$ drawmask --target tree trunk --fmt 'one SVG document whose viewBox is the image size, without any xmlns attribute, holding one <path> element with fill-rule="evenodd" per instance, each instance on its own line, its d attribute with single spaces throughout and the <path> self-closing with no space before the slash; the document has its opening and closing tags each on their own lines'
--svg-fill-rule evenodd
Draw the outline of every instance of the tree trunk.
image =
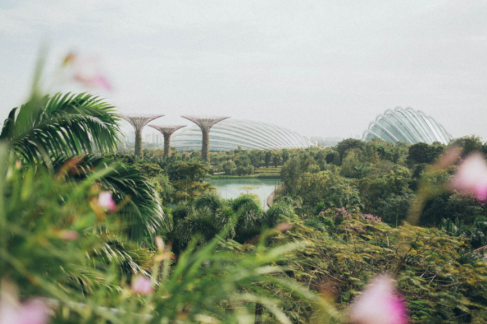
<svg viewBox="0 0 487 324">
<path fill-rule="evenodd" d="M 171 156 L 170 145 L 170 140 L 171 134 L 164 134 L 164 157 L 167 158 Z"/>
<path fill-rule="evenodd" d="M 202 131 L 203 136 L 202 141 L 202 158 L 205 162 L 209 162 L 209 131 L 203 130 Z"/>
<path fill-rule="evenodd" d="M 136 130 L 135 133 L 135 155 L 142 157 L 143 157 L 142 143 L 142 139 L 141 130 Z"/>
</svg>

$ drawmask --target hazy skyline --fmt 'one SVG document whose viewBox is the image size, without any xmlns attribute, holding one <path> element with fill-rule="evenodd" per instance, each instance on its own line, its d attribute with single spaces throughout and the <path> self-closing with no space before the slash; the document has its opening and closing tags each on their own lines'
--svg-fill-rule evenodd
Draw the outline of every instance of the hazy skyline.
<svg viewBox="0 0 487 324">
<path fill-rule="evenodd" d="M 28 91 L 38 50 L 43 41 L 49 45 L 51 66 L 72 49 L 85 57 L 97 57 L 101 66 L 114 88 L 112 92 L 96 92 L 124 112 L 160 113 L 166 115 L 152 123 L 191 124 L 178 116 L 205 114 L 264 121 L 288 128 L 306 136 L 360 136 L 372 120 L 387 109 L 399 106 L 421 110 L 436 119 L 454 137 L 475 134 L 487 141 L 486 110 L 487 98 L 487 3 L 483 1 L 376 1 L 368 0 L 346 1 L 162 1 L 148 0 L 137 2 L 126 0 L 0 0 L 0 120 L 4 119 L 10 109 L 22 103 Z M 63 86 L 63 90 L 80 91 L 78 87 Z"/>
</svg>

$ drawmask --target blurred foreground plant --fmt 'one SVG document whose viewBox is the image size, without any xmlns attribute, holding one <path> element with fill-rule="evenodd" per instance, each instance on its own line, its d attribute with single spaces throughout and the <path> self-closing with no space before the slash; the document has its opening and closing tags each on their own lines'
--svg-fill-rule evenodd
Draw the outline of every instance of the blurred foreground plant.
<svg viewBox="0 0 487 324">
<path fill-rule="evenodd" d="M 82 181 L 72 181 L 63 171 L 54 177 L 48 172 L 28 167 L 19 169 L 13 162 L 0 164 L 0 192 L 4 198 L 0 200 L 0 277 L 19 288 L 21 298 L 43 297 L 52 309 L 52 323 L 110 323 L 211 322 L 252 322 L 254 311 L 253 306 L 256 302 L 273 314 L 278 322 L 291 323 L 279 306 L 286 301 L 273 298 L 273 292 L 261 288 L 267 282 L 313 303 L 317 300 L 314 294 L 282 276 L 284 269 L 276 265 L 305 243 L 293 243 L 271 249 L 257 247 L 253 253 L 235 254 L 222 248 L 222 233 L 200 249 L 195 250 L 197 239 L 193 240 L 174 266 L 170 250 L 162 248 L 155 255 L 152 276 L 153 294 L 137 295 L 130 289 L 130 273 L 144 273 L 143 260 L 137 260 L 137 253 L 127 254 L 131 243 L 123 239 L 116 214 L 110 212 L 105 193 L 100 193 L 98 182 L 112 169 L 108 168 L 95 169 Z M 0 152 L 1 157 L 5 162 L 7 152 L 4 146 Z M 149 293 L 146 287 L 134 291 Z M 131 270 L 125 272 L 123 264 Z"/>
</svg>

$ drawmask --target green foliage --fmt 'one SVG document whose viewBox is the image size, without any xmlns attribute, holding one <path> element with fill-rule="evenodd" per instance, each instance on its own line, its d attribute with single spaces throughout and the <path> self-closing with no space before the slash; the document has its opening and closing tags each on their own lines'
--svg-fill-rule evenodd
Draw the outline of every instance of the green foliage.
<svg viewBox="0 0 487 324">
<path fill-rule="evenodd" d="M 8 141 L 15 152 L 28 162 L 48 161 L 53 156 L 72 156 L 84 153 L 91 153 L 96 150 L 107 152 L 115 149 L 119 129 L 117 124 L 118 120 L 113 107 L 102 100 L 89 94 L 63 94 L 59 93 L 53 96 L 46 96 L 41 99 L 34 97 L 28 102 L 19 108 L 12 109 L 4 123 L 0 140 Z"/>
<path fill-rule="evenodd" d="M 413 145 L 409 148 L 408 163 L 432 163 L 436 159 L 444 152 L 445 146 L 440 144 L 438 145 L 430 145 L 423 143 L 418 143 Z"/>
<path fill-rule="evenodd" d="M 276 169 L 279 165 L 281 161 L 281 152 L 277 151 L 278 152 L 274 152 L 272 156 L 272 160 L 275 168 L 276 166 Z"/>
<path fill-rule="evenodd" d="M 272 152 L 270 151 L 266 151 L 264 156 L 265 166 L 267 168 L 269 167 L 272 157 Z"/>
<path fill-rule="evenodd" d="M 345 157 L 347 152 L 348 151 L 352 149 L 362 149 L 364 144 L 364 142 L 360 140 L 356 139 L 348 138 L 350 139 L 345 139 L 338 143 L 336 147 L 337 152 L 339 153 L 342 161 Z"/>
<path fill-rule="evenodd" d="M 194 182 L 195 181 L 199 181 L 203 180 L 205 176 L 208 172 L 208 167 L 202 162 L 180 162 L 177 168 L 177 172 L 184 177 Z"/>
<path fill-rule="evenodd" d="M 398 196 L 408 194 L 412 191 L 409 189 L 410 171 L 406 168 L 400 167 L 395 171 L 391 171 L 376 178 L 363 178 L 359 181 L 360 193 L 362 200 L 363 201 L 367 211 L 374 213 L 383 206 L 388 197 L 394 195 Z"/>
<path fill-rule="evenodd" d="M 177 154 L 163 159 L 159 150 L 146 150 L 144 158 L 118 154 L 106 158 L 79 154 L 113 150 L 117 141 L 117 118 L 111 106 L 90 95 L 59 95 L 41 98 L 36 89 L 27 104 L 9 114 L 1 134 L 0 169 L 0 277 L 18 286 L 22 297 L 43 296 L 54 305 L 52 323 L 220 323 L 267 322 L 296 323 L 347 323 L 347 309 L 370 279 L 379 273 L 388 273 L 396 278 L 400 293 L 407 301 L 412 323 L 487 322 L 487 267 L 483 259 L 487 238 L 487 215 L 485 206 L 468 196 L 447 192 L 445 185 L 455 168 L 428 164 L 440 159 L 446 148 L 441 143 L 408 145 L 404 143 L 393 144 L 378 140 L 366 142 L 348 138 L 327 151 L 318 149 L 273 151 L 243 150 L 212 154 L 213 166 L 202 163 L 200 152 Z M 267 169 L 272 161 L 275 171 L 280 164 L 283 184 L 272 206 L 266 212 L 251 193 L 232 200 L 225 200 L 211 191 L 211 186 L 203 181 L 210 170 L 240 175 L 251 174 L 260 167 L 263 159 Z M 148 296 L 136 296 L 127 285 L 134 275 L 149 276 L 150 269 L 154 293 Z M 466 137 L 452 141 L 467 153 L 486 149 L 478 137 Z M 118 206 L 116 210 L 106 210 L 98 199 L 101 191 L 110 191 Z M 178 205 L 163 215 L 161 197 Z M 168 246 L 153 243 L 155 234 L 163 235 Z M 409 223 L 431 226 L 439 225 L 439 229 L 415 227 Z"/>
<path fill-rule="evenodd" d="M 440 224 L 438 228 L 451 236 L 460 237 L 466 241 L 475 249 L 481 249 L 480 254 L 485 255 L 483 249 L 487 244 L 487 217 L 481 216 L 475 219 L 473 223 L 469 225 L 465 224 L 463 220 L 458 219 L 458 218 L 453 221 L 450 219 L 444 219 Z"/>
<path fill-rule="evenodd" d="M 149 178 L 155 177 L 161 173 L 163 171 L 159 165 L 152 163 L 141 163 L 143 164 L 139 164 L 135 165 L 135 169 L 141 174 Z"/>
<path fill-rule="evenodd" d="M 172 210 L 172 224 L 165 229 L 161 231 L 161 235 L 172 242 L 176 253 L 186 248 L 191 240 L 198 234 L 200 239 L 199 244 L 203 245 L 211 240 L 219 233 L 224 230 L 226 231 L 226 238 L 231 238 L 240 243 L 255 239 L 261 232 L 263 228 L 271 228 L 277 225 L 278 223 L 294 217 L 294 212 L 291 206 L 287 203 L 282 201 L 274 205 L 265 212 L 261 208 L 260 201 L 251 194 L 244 194 L 233 200 L 225 200 L 215 193 L 211 192 L 200 194 L 193 202 L 187 202 L 179 205 Z"/>
<path fill-rule="evenodd" d="M 393 229 L 384 223 L 375 221 L 357 212 L 348 213 L 349 218 L 334 218 L 335 210 L 315 218 L 307 218 L 306 222 L 295 220 L 293 229 L 276 238 L 275 243 L 280 243 L 290 240 L 306 240 L 309 244 L 299 252 L 296 257 L 289 260 L 292 265 L 292 274 L 298 281 L 324 293 L 332 293 L 339 309 L 349 305 L 371 278 L 380 273 L 396 273 L 401 294 L 407 300 L 412 322 L 417 323 L 447 323 L 485 321 L 487 315 L 485 311 L 487 304 L 487 265 L 481 261 L 480 255 L 465 256 L 471 248 L 462 241 L 435 229 L 428 229 L 406 225 Z M 323 283 L 327 283 L 328 288 L 324 288 Z"/>
<path fill-rule="evenodd" d="M 236 164 L 232 161 L 228 161 L 223 164 L 223 167 L 222 167 L 226 175 L 231 175 L 235 169 L 235 174 L 237 169 Z"/>
<path fill-rule="evenodd" d="M 337 166 L 341 165 L 341 161 L 339 152 L 333 151 L 326 155 L 326 163 L 331 164 L 333 164 Z"/>
<path fill-rule="evenodd" d="M 301 165 L 301 161 L 299 157 L 295 156 L 285 163 L 281 169 L 281 177 L 283 181 L 292 194 L 295 195 L 297 191 L 298 187 L 298 182 L 302 174 Z"/>
<path fill-rule="evenodd" d="M 303 246 L 299 242 L 268 249 L 261 244 L 245 253 L 234 253 L 242 248 L 237 242 L 221 240 L 227 235 L 223 231 L 202 248 L 195 250 L 196 240 L 192 241 L 174 265 L 169 249 L 153 254 L 155 262 L 152 268 L 153 282 L 157 282 L 154 294 L 144 297 L 131 294 L 125 275 L 136 272 L 144 271 L 136 261 L 136 257 L 147 266 L 148 253 L 141 250 L 132 250 L 116 231 L 117 227 L 112 216 L 93 208 L 97 192 L 96 183 L 108 170 L 95 172 L 81 182 L 66 181 L 61 175 L 53 179 L 49 174 L 30 169 L 23 171 L 10 168 L 7 181 L 2 181 L 1 189 L 8 198 L 0 207 L 0 277 L 5 278 L 19 287 L 22 296 L 42 296 L 51 298 L 50 303 L 57 305 L 52 315 L 52 323 L 150 323 L 171 322 L 192 323 L 200 321 L 217 320 L 228 323 L 242 320 L 253 313 L 253 305 L 258 302 L 281 323 L 291 323 L 286 312 L 289 307 L 285 299 L 276 298 L 275 294 L 297 296 L 310 305 L 316 301 L 317 297 L 285 276 L 284 269 L 277 265 L 285 260 L 289 254 Z M 201 198 L 200 203 L 215 210 L 219 207 L 209 196 L 205 204 Z M 5 170 L 1 170 L 0 174 L 5 175 Z"/>
<path fill-rule="evenodd" d="M 421 216 L 421 220 L 420 224 L 424 226 L 430 226 L 434 225 L 437 226 L 445 219 L 454 221 L 457 218 L 462 220 L 466 224 L 472 224 L 476 218 L 480 217 L 487 216 L 487 211 L 484 205 L 480 203 L 476 199 L 469 196 L 457 194 L 445 193 L 444 194 L 437 196 L 430 200 L 425 205 L 424 210 Z"/>
<path fill-rule="evenodd" d="M 308 205 L 312 210 L 319 202 L 324 202 L 331 206 L 341 207 L 346 205 L 352 201 L 356 201 L 352 204 L 360 204 L 360 200 L 358 197 L 358 191 L 353 187 L 344 179 L 331 171 L 323 171 L 318 173 L 305 173 L 300 179 L 297 184 L 297 190 L 296 194 L 303 199 L 303 204 Z"/>
<path fill-rule="evenodd" d="M 401 224 L 407 218 L 408 212 L 413 200 L 415 199 L 415 195 L 407 193 L 409 194 L 398 195 L 394 195 L 387 197 L 382 205 L 378 208 L 377 215 L 381 217 L 383 221 L 391 226 L 396 227 Z"/>
<path fill-rule="evenodd" d="M 458 146 L 462 148 L 463 150 L 463 154 L 466 155 L 476 151 L 482 152 L 484 147 L 479 137 L 473 135 L 471 136 L 467 136 L 452 140 L 450 144 Z"/>
<path fill-rule="evenodd" d="M 82 293 L 90 293 L 100 288 L 110 265 L 116 265 L 124 275 L 143 272 L 148 258 L 145 254 L 132 244 L 124 239 L 123 235 L 113 236 L 120 231 L 117 222 L 117 215 L 108 215 L 97 205 L 96 200 L 99 189 L 96 183 L 113 170 L 107 168 L 94 171 L 82 181 L 77 182 L 69 180 L 62 171 L 53 177 L 45 170 L 30 167 L 22 170 L 9 166 L 7 173 L 3 162 L 0 169 L 2 195 L 6 196 L 0 207 L 0 277 L 16 281 L 23 295 L 42 295 L 64 300 L 78 301 Z"/>
<path fill-rule="evenodd" d="M 164 216 L 160 199 L 155 186 L 134 167 L 116 163 L 112 164 L 110 160 L 99 157 L 87 156 L 66 160 L 62 159 L 58 159 L 53 162 L 54 171 L 64 173 L 72 179 L 81 181 L 90 177 L 94 171 L 103 171 L 103 177 L 99 180 L 103 189 L 111 192 L 116 203 L 123 203 L 124 207 L 119 212 L 122 222 L 122 226 L 130 239 L 140 242 L 146 237 L 152 238 L 158 228 L 164 225 Z"/>
<path fill-rule="evenodd" d="M 356 178 L 360 177 L 363 165 L 360 161 L 359 158 L 360 154 L 360 150 L 354 149 L 347 151 L 347 155 L 344 158 L 341 165 L 340 175 L 346 177 L 352 178 Z"/>
</svg>

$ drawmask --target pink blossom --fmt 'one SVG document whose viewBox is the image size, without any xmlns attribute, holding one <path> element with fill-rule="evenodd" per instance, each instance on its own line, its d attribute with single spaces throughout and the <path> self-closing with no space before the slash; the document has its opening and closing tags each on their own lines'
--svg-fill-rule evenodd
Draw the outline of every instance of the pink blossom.
<svg viewBox="0 0 487 324">
<path fill-rule="evenodd" d="M 364 218 L 367 223 L 379 223 L 381 222 L 381 218 L 380 217 L 376 217 L 370 214 L 364 214 Z"/>
<path fill-rule="evenodd" d="M 109 211 L 114 212 L 116 211 L 117 207 L 113 199 L 112 198 L 112 193 L 108 191 L 104 191 L 99 194 L 98 201 L 98 205 L 109 210 Z"/>
<path fill-rule="evenodd" d="M 61 230 L 59 233 L 59 237 L 64 240 L 69 240 L 73 241 L 78 239 L 79 235 L 76 231 L 70 230 Z"/>
<path fill-rule="evenodd" d="M 85 85 L 86 86 L 93 88 L 102 88 L 106 90 L 110 91 L 112 88 L 106 77 L 100 74 L 86 74 L 80 71 L 74 76 L 75 80 Z"/>
<path fill-rule="evenodd" d="M 87 87 L 94 88 L 101 88 L 109 91 L 113 89 L 112 88 L 106 77 L 101 73 L 96 59 L 92 58 L 81 58 L 75 53 L 71 52 L 63 59 L 62 67 L 66 68 L 70 68 L 71 74 L 71 78 Z"/>
<path fill-rule="evenodd" d="M 363 324 L 400 324 L 407 323 L 406 308 L 404 302 L 395 292 L 393 280 L 387 276 L 380 276 L 372 280 L 371 283 L 353 303 L 350 310 L 350 315 L 352 322 Z"/>
<path fill-rule="evenodd" d="M 455 190 L 468 193 L 475 196 L 481 201 L 487 200 L 487 164 L 486 164 L 483 156 L 479 153 L 473 153 L 468 156 L 459 166 L 450 183 L 450 187 Z"/>
<path fill-rule="evenodd" d="M 138 275 L 132 282 L 131 288 L 134 293 L 146 295 L 150 294 L 153 292 L 152 287 L 151 280 L 146 277 L 142 275 Z"/>
<path fill-rule="evenodd" d="M 48 319 L 48 309 L 45 303 L 40 299 L 32 299 L 20 304 L 17 300 L 17 296 L 16 287 L 6 282 L 2 282 L 2 290 L 0 300 L 0 323 L 17 324 L 46 324 Z"/>
</svg>

